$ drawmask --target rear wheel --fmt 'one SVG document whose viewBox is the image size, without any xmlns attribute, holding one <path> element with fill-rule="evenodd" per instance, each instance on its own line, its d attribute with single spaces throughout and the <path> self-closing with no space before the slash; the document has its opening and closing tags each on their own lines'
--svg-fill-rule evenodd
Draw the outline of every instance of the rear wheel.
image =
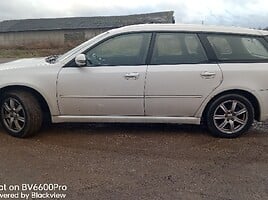
<svg viewBox="0 0 268 200">
<path fill-rule="evenodd" d="M 42 122 L 43 118 L 41 108 L 37 100 L 31 93 L 23 91 L 11 91 L 6 93 L 5 93 L 1 99 L 0 107 L 1 115 L 1 123 L 4 128 L 11 136 L 23 138 L 31 135 L 40 129 Z"/>
<path fill-rule="evenodd" d="M 213 135 L 226 138 L 234 138 L 239 136 L 246 132 L 251 126 L 253 122 L 254 118 L 254 109 L 252 105 L 248 99 L 243 96 L 235 94 L 229 94 L 222 96 L 217 99 L 209 106 L 208 111 L 206 116 L 207 120 L 207 124 L 208 128 Z"/>
</svg>

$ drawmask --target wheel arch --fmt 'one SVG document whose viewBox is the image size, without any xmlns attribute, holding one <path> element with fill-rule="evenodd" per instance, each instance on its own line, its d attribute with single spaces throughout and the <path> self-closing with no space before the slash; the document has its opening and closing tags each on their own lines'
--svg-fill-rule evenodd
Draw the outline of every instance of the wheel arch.
<svg viewBox="0 0 268 200">
<path fill-rule="evenodd" d="M 242 96 L 248 99 L 251 103 L 254 109 L 254 119 L 258 121 L 260 121 L 261 116 L 261 112 L 260 103 L 256 96 L 250 92 L 242 89 L 229 89 L 231 90 L 223 91 L 221 92 L 212 97 L 208 102 L 203 110 L 201 117 L 203 119 L 200 121 L 204 121 L 204 117 L 205 118 L 209 107 L 215 99 L 219 98 L 221 96 L 228 94 L 237 94 Z"/>
<path fill-rule="evenodd" d="M 35 96 L 37 100 L 40 104 L 42 111 L 43 114 L 46 120 L 49 120 L 47 121 L 51 122 L 51 111 L 48 104 L 46 100 L 42 94 L 36 90 L 30 87 L 21 85 L 13 85 L 9 86 L 6 86 L 2 88 L 0 88 L 0 98 L 2 98 L 2 95 L 7 92 L 10 91 L 15 90 L 26 91 L 30 93 Z"/>
</svg>

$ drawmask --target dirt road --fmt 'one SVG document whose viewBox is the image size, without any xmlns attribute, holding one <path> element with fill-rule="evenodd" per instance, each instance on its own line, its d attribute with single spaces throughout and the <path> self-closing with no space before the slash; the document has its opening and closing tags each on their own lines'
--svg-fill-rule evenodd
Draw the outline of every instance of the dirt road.
<svg viewBox="0 0 268 200">
<path fill-rule="evenodd" d="M 13 184 L 36 183 L 51 183 L 64 184 L 68 186 L 67 199 L 112 199 L 116 200 L 125 199 L 201 199 L 222 200 L 233 199 L 237 200 L 268 199 L 268 133 L 264 130 L 251 130 L 249 134 L 237 139 L 230 140 L 213 138 L 197 126 L 122 124 L 104 124 L 91 125 L 56 125 L 42 132 L 33 138 L 24 140 L 13 138 L 0 131 L 0 155 L 2 159 L 0 163 L 0 177 L 1 183 Z"/>
<path fill-rule="evenodd" d="M 230 140 L 214 138 L 198 126 L 194 126 L 138 124 L 70 124 L 68 125 L 55 125 L 42 131 L 34 137 L 29 139 L 16 139 L 7 135 L 0 128 L 0 184 L 40 184 L 49 183 L 64 184 L 68 186 L 66 199 L 81 200 L 107 199 L 120 200 L 152 199 L 215 200 L 251 200 L 258 199 L 263 200 L 268 199 L 268 129 L 260 127 L 252 129 L 248 134 L 240 138 Z"/>
</svg>

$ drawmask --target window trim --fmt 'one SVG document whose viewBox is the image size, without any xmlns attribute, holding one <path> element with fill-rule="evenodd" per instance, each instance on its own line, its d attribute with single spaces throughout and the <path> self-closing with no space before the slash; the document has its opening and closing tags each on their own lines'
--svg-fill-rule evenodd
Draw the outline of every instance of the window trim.
<svg viewBox="0 0 268 200">
<path fill-rule="evenodd" d="M 263 37 L 260 38 L 260 41 L 267 50 L 268 50 L 268 36 L 266 36 L 267 38 L 266 40 L 264 35 Z"/>
<path fill-rule="evenodd" d="M 151 60 L 155 43 L 155 38 L 157 33 L 179 33 L 192 34 L 196 34 L 203 48 L 208 59 L 208 61 L 200 64 L 231 63 L 267 63 L 268 59 L 262 60 L 222 60 L 218 59 L 215 52 L 213 48 L 210 44 L 207 38 L 208 35 L 228 35 L 250 37 L 258 38 L 268 51 L 268 35 L 262 35 L 246 34 L 234 33 L 220 32 L 198 31 L 187 31 L 179 30 L 181 31 L 171 30 L 166 31 L 164 30 L 160 30 L 158 31 L 133 31 L 121 33 L 116 34 L 105 38 L 99 41 L 87 49 L 86 51 L 82 52 L 83 53 L 87 52 L 88 51 L 101 43 L 114 37 L 116 37 L 122 35 L 138 33 L 151 33 L 151 38 L 147 54 L 145 65 L 159 65 L 157 64 L 151 64 Z M 73 58 L 73 59 L 63 66 L 64 67 L 78 67 L 75 62 L 75 58 Z M 120 66 L 118 65 L 111 65 L 107 66 L 84 66 L 87 67 L 109 67 Z M 135 66 L 144 66 L 143 64 L 141 65 L 132 65 Z M 181 65 L 179 64 L 167 64 L 170 65 Z M 126 67 L 128 66 L 127 64 Z"/>
<path fill-rule="evenodd" d="M 267 44 L 268 42 L 268 35 L 264 35 L 263 37 L 266 42 Z"/>
<path fill-rule="evenodd" d="M 86 50 L 81 53 L 82 54 L 86 54 L 86 53 L 94 48 L 99 45 L 109 40 L 119 36 L 134 34 L 142 34 L 147 33 L 151 34 L 149 40 L 149 44 L 148 51 L 146 53 L 145 60 L 145 64 L 127 65 L 99 65 L 83 66 L 86 67 L 108 67 L 123 66 L 127 66 L 125 67 L 132 66 L 141 66 L 148 65 L 147 61 L 148 59 L 148 53 L 150 49 L 152 41 L 152 37 L 153 33 L 152 31 L 143 31 L 139 32 L 133 31 L 132 32 L 128 32 L 120 33 L 107 37 L 99 41 L 91 46 Z M 66 67 L 78 67 L 75 62 L 75 58 L 72 59 L 72 60 L 65 65 L 63 66 Z"/>
<path fill-rule="evenodd" d="M 264 47 L 268 52 L 268 44 L 264 38 L 265 37 L 260 35 L 244 34 L 226 33 L 219 33 L 221 32 L 214 33 L 210 33 L 212 32 L 208 33 L 202 34 L 203 39 L 208 41 L 208 48 L 212 49 L 215 55 L 215 61 L 218 63 L 267 63 L 268 61 L 268 59 L 254 59 L 250 60 L 240 59 L 236 60 L 238 59 L 232 60 L 233 59 L 227 60 L 222 60 L 218 58 L 213 48 L 208 39 L 208 36 L 212 36 L 210 35 L 217 36 L 223 36 L 225 35 L 230 36 L 245 37 L 256 38 Z"/>
<path fill-rule="evenodd" d="M 199 33 L 198 36 L 202 45 L 203 45 L 203 49 L 204 48 L 208 58 L 209 62 L 210 63 L 214 63 L 214 64 L 218 62 L 218 60 L 216 54 L 214 50 L 210 44 L 208 39 L 207 38 L 206 34 L 202 33 Z"/>
<path fill-rule="evenodd" d="M 156 36 L 156 32 L 152 32 L 151 40 L 150 43 L 147 55 L 146 64 L 146 65 L 150 65 L 153 54 L 155 44 Z"/>
</svg>

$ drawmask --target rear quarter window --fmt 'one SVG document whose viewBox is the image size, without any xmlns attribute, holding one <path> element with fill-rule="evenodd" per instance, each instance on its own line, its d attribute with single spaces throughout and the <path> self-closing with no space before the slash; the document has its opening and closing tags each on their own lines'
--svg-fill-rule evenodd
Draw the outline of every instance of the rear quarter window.
<svg viewBox="0 0 268 200">
<path fill-rule="evenodd" d="M 224 61 L 257 61 L 266 60 L 267 62 L 268 56 L 268 52 L 266 48 L 258 37 L 245 36 L 231 35 L 208 35 L 207 38 L 212 47 L 215 52 L 218 59 Z"/>
</svg>

